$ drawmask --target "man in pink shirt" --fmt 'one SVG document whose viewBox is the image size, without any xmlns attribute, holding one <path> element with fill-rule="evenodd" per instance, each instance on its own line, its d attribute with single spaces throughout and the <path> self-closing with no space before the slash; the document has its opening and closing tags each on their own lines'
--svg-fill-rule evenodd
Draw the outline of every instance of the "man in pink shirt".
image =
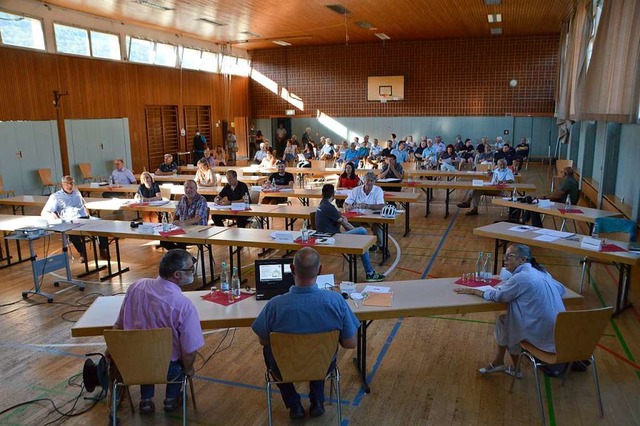
<svg viewBox="0 0 640 426">
<path fill-rule="evenodd" d="M 184 374 L 191 376 L 195 373 L 193 365 L 197 351 L 204 343 L 200 321 L 193 303 L 182 294 L 180 286 L 192 284 L 197 263 L 190 253 L 181 249 L 175 249 L 167 252 L 160 261 L 159 276 L 154 279 L 140 279 L 128 288 L 117 320 L 114 328 L 127 330 L 136 329 L 171 328 L 173 332 L 173 348 L 167 378 L 171 381 L 181 380 Z M 170 412 L 181 406 L 181 391 L 180 384 L 167 384 L 163 411 Z M 139 409 L 141 414 L 148 414 L 154 412 L 155 408 L 153 401 L 154 385 L 141 385 L 141 398 Z"/>
</svg>

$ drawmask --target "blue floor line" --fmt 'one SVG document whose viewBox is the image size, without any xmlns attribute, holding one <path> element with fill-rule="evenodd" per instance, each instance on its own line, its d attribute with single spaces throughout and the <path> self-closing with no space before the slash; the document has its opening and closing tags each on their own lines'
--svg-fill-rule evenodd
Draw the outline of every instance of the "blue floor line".
<svg viewBox="0 0 640 426">
<path fill-rule="evenodd" d="M 379 366 L 380 366 L 385 356 L 399 329 L 402 324 L 403 318 L 399 318 L 393 329 L 389 335 L 375 362 L 373 367 L 367 378 L 367 382 L 371 383 Z M 451 221 L 441 239 L 423 273 L 420 279 L 425 279 L 433 265 L 435 260 L 445 241 L 457 217 L 460 210 L 458 209 L 454 214 Z M 365 390 L 362 386 L 354 399 L 353 406 L 358 406 L 362 400 L 365 394 Z"/>
</svg>

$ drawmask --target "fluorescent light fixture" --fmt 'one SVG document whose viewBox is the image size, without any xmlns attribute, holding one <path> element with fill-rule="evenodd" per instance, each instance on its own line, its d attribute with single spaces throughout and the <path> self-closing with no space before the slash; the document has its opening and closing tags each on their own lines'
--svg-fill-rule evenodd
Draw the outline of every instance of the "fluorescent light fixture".
<svg viewBox="0 0 640 426">
<path fill-rule="evenodd" d="M 285 41 L 279 40 L 272 40 L 272 42 L 278 45 L 283 46 L 291 46 L 292 44 Z"/>
<path fill-rule="evenodd" d="M 149 0 L 136 0 L 136 3 L 158 10 L 163 11 L 171 11 L 175 9 L 176 8 L 161 5 L 161 4 L 156 3 Z"/>
<path fill-rule="evenodd" d="M 500 14 L 488 14 L 487 16 L 488 18 L 488 22 L 491 23 L 498 23 L 502 22 L 502 15 Z"/>
<path fill-rule="evenodd" d="M 252 37 L 259 38 L 263 36 L 260 34 L 254 33 L 250 31 L 244 31 L 241 33 Z"/>
<path fill-rule="evenodd" d="M 500 27 L 494 27 L 496 28 L 491 28 L 490 31 L 492 35 L 498 35 L 502 34 L 502 28 Z"/>
<path fill-rule="evenodd" d="M 342 15 L 350 14 L 351 12 L 342 5 L 340 4 L 334 4 L 330 5 L 325 6 L 334 12 L 339 14 Z"/>
<path fill-rule="evenodd" d="M 376 27 L 372 24 L 366 21 L 359 21 L 355 23 L 357 24 L 356 25 L 360 27 L 360 28 L 372 30 Z"/>
<path fill-rule="evenodd" d="M 488 5 L 499 5 L 501 4 L 501 0 L 484 0 L 485 4 Z"/>
<path fill-rule="evenodd" d="M 210 24 L 216 26 L 225 26 L 226 24 L 215 21 L 208 18 L 195 18 L 194 20 Z"/>
<path fill-rule="evenodd" d="M 384 33 L 375 33 L 375 36 L 382 40 L 389 40 L 390 38 L 389 36 Z"/>
</svg>

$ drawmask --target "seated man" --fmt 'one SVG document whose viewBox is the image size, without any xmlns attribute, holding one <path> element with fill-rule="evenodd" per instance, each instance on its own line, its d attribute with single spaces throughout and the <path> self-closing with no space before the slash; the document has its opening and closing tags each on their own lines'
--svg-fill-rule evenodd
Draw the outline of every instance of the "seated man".
<svg viewBox="0 0 640 426">
<path fill-rule="evenodd" d="M 347 218 L 342 216 L 333 204 L 335 192 L 335 187 L 331 184 L 325 184 L 322 189 L 322 199 L 316 211 L 315 221 L 316 223 L 316 231 L 323 233 L 327 233 L 332 234 L 340 232 L 340 226 L 344 227 L 346 234 L 363 235 L 367 234 L 366 228 L 360 227 L 356 228 L 348 222 Z M 369 253 L 365 252 L 361 257 L 366 274 L 366 281 L 373 282 L 383 281 L 386 276 L 376 273 L 371 263 Z"/>
<path fill-rule="evenodd" d="M 495 153 L 494 158 L 494 162 L 497 164 L 500 159 L 505 159 L 507 167 L 511 167 L 515 158 L 514 152 L 508 143 L 504 143 L 501 149 Z"/>
<path fill-rule="evenodd" d="M 376 176 L 374 172 L 368 171 L 363 178 L 363 184 L 352 189 L 345 202 L 345 209 L 348 210 L 359 208 L 375 210 L 380 210 L 385 206 L 384 194 L 381 188 L 373 184 L 376 180 Z M 382 229 L 378 224 L 372 223 L 371 226 L 372 232 L 376 234 L 378 247 L 383 248 L 383 236 Z M 374 245 L 368 250 L 373 251 L 378 248 Z"/>
<path fill-rule="evenodd" d="M 409 154 L 407 150 L 406 149 L 406 142 L 401 140 L 402 141 L 399 141 L 396 148 L 392 149 L 391 154 L 395 155 L 397 163 L 401 164 L 405 162 L 409 161 Z"/>
<path fill-rule="evenodd" d="M 114 167 L 115 167 L 110 176 L 110 184 L 119 185 L 136 184 L 136 179 L 131 171 L 124 166 L 124 159 L 120 158 L 114 159 Z M 115 192 L 109 191 L 102 194 L 103 198 L 118 198 L 123 196 L 126 194 L 123 192 Z"/>
<path fill-rule="evenodd" d="M 227 183 L 219 194 L 215 197 L 214 202 L 219 205 L 229 205 L 233 202 L 238 201 L 242 202 L 246 194 L 250 201 L 249 190 L 245 183 L 238 181 L 236 170 L 231 169 L 226 172 Z M 245 216 L 236 215 L 232 216 L 211 215 L 215 226 L 224 226 L 223 221 L 227 219 L 235 219 L 238 227 L 241 228 L 245 228 L 248 222 L 249 218 Z"/>
<path fill-rule="evenodd" d="M 397 179 L 400 181 L 404 178 L 404 171 L 402 166 L 397 160 L 395 154 L 392 153 L 385 159 L 385 163 L 382 167 L 380 174 L 378 175 L 378 179 Z M 403 189 L 400 187 L 387 187 L 386 191 L 399 192 Z M 400 141 L 398 146 L 404 145 L 404 141 Z"/>
<path fill-rule="evenodd" d="M 526 138 L 521 138 L 520 142 L 515 148 L 515 170 L 517 174 L 520 171 L 524 162 L 528 160 L 529 153 L 530 149 Z"/>
<path fill-rule="evenodd" d="M 321 142 L 322 144 L 322 139 L 324 139 L 324 143 L 321 148 L 319 154 L 319 159 L 322 160 L 331 160 L 335 158 L 335 151 L 330 138 L 321 138 Z"/>
<path fill-rule="evenodd" d="M 173 162 L 173 158 L 171 154 L 164 154 L 164 161 L 155 172 L 155 175 L 171 175 L 177 172 L 178 168 L 176 163 Z"/>
<path fill-rule="evenodd" d="M 369 152 L 369 156 L 367 157 L 366 162 L 368 164 L 373 168 L 378 168 L 378 165 L 382 160 L 381 152 L 382 154 L 382 148 L 379 144 L 378 138 L 374 138 L 372 145 Z"/>
<path fill-rule="evenodd" d="M 62 219 L 66 221 L 89 218 L 89 214 L 82 196 L 78 190 L 74 188 L 74 179 L 70 176 L 63 176 L 61 183 L 62 189 L 50 195 L 48 200 L 42 210 L 40 215 L 48 219 Z M 85 247 L 82 236 L 78 235 L 68 235 L 69 239 L 79 253 L 80 257 L 80 261 L 84 263 L 87 259 Z M 100 257 L 105 260 L 109 260 L 108 239 L 105 237 L 99 237 L 99 245 Z"/>
<path fill-rule="evenodd" d="M 259 146 L 260 148 L 256 153 L 254 157 L 254 163 L 259 165 L 262 161 L 267 155 L 267 145 L 263 142 L 261 142 Z"/>
<path fill-rule="evenodd" d="M 349 349 L 355 348 L 357 341 L 356 333 L 360 323 L 339 292 L 322 290 L 316 286 L 317 275 L 321 272 L 320 256 L 313 248 L 306 247 L 297 251 L 291 268 L 295 284 L 287 293 L 276 297 L 270 300 L 253 323 L 252 328 L 257 335 L 262 346 L 266 366 L 278 372 L 277 364 L 269 347 L 270 332 L 306 334 L 326 332 L 334 330 L 340 330 L 340 346 Z M 293 383 L 277 384 L 291 419 L 300 419 L 305 417 L 305 411 L 300 401 L 300 396 L 297 392 Z M 324 381 L 311 381 L 309 395 L 310 403 L 309 412 L 312 417 L 318 417 L 324 414 Z"/>
<path fill-rule="evenodd" d="M 285 164 L 281 161 L 277 161 L 276 165 L 277 169 L 277 172 L 273 173 L 269 176 L 269 180 L 264 183 L 263 188 L 272 190 L 287 188 L 293 188 L 295 180 L 293 174 L 285 171 Z M 262 198 L 262 204 L 278 204 L 287 202 L 287 197 L 278 197 L 266 196 Z"/>
<path fill-rule="evenodd" d="M 358 143 L 355 141 L 350 143 L 350 147 L 346 150 L 345 155 L 345 162 L 351 162 L 355 164 L 357 166 L 359 160 L 359 156 Z"/>
<path fill-rule="evenodd" d="M 386 143 L 386 148 L 382 149 L 381 153 L 382 161 L 391 154 L 393 143 L 393 141 L 391 140 L 387 140 Z"/>
<path fill-rule="evenodd" d="M 515 369 L 507 368 L 504 363 L 504 354 L 508 351 L 515 367 L 521 350 L 519 342 L 526 341 L 547 352 L 555 353 L 554 336 L 554 328 L 557 315 L 565 310 L 562 298 L 566 290 L 563 285 L 558 282 L 532 257 L 530 247 L 520 244 L 511 244 L 503 257 L 506 269 L 512 274 L 508 280 L 492 289 L 482 290 L 466 287 L 453 290 L 459 294 L 472 294 L 494 302 L 508 303 L 507 313 L 499 316 L 495 326 L 494 334 L 497 344 L 494 359 L 485 367 L 479 370 L 481 374 L 489 374 L 499 372 L 506 372 L 512 375 L 516 374 Z"/>
<path fill-rule="evenodd" d="M 577 205 L 580 196 L 579 185 L 574 175 L 574 169 L 571 167 L 567 167 L 561 171 L 561 180 L 558 189 L 554 192 L 543 197 L 555 202 L 565 203 L 568 196 L 572 205 Z M 524 211 L 520 222 L 525 223 L 531 219 L 532 225 L 538 227 L 542 228 L 543 226 L 540 213 Z"/>
<path fill-rule="evenodd" d="M 466 215 L 471 216 L 478 215 L 478 208 L 480 201 L 481 195 L 498 195 L 502 193 L 502 191 L 490 190 L 473 190 L 465 201 L 462 202 L 457 205 L 460 208 L 467 208 L 471 206 L 472 208 Z M 515 179 L 512 171 L 506 167 L 506 160 L 503 158 L 497 161 L 498 168 L 488 172 L 492 175 L 491 184 L 493 185 L 509 183 L 513 183 Z"/>
<path fill-rule="evenodd" d="M 187 180 L 184 184 L 184 194 L 178 204 L 174 213 L 174 219 L 173 224 L 179 227 L 191 225 L 207 225 L 208 219 L 208 208 L 206 199 L 197 192 L 197 186 L 194 180 Z M 187 244 L 162 241 L 160 245 L 164 248 L 168 250 L 179 248 L 184 249 Z"/>
<path fill-rule="evenodd" d="M 186 250 L 170 250 L 162 257 L 159 268 L 159 275 L 156 279 L 145 278 L 138 280 L 128 288 L 117 319 L 114 328 L 126 330 L 139 329 L 171 328 L 173 333 L 173 347 L 166 380 L 181 381 L 184 375 L 193 376 L 194 372 L 193 364 L 196 356 L 196 351 L 204 345 L 202 331 L 197 312 L 192 302 L 182 294 L 181 286 L 192 284 L 196 267 L 196 260 Z M 167 384 L 163 411 L 170 412 L 181 406 L 181 383 Z M 151 414 L 156 409 L 153 402 L 154 392 L 154 385 L 140 385 L 141 399 L 139 407 L 140 414 Z"/>
</svg>

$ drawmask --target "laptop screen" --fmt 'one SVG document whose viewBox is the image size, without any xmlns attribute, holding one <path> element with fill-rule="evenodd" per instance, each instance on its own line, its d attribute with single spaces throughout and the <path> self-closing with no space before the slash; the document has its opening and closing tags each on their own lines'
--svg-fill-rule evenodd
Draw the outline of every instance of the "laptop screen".
<svg viewBox="0 0 640 426">
<path fill-rule="evenodd" d="M 280 258 L 276 259 L 255 260 L 255 274 L 256 280 L 255 284 L 256 292 L 256 297 L 258 300 L 265 299 L 269 299 L 277 295 L 288 292 L 290 287 L 295 284 L 291 270 L 292 258 Z"/>
</svg>

